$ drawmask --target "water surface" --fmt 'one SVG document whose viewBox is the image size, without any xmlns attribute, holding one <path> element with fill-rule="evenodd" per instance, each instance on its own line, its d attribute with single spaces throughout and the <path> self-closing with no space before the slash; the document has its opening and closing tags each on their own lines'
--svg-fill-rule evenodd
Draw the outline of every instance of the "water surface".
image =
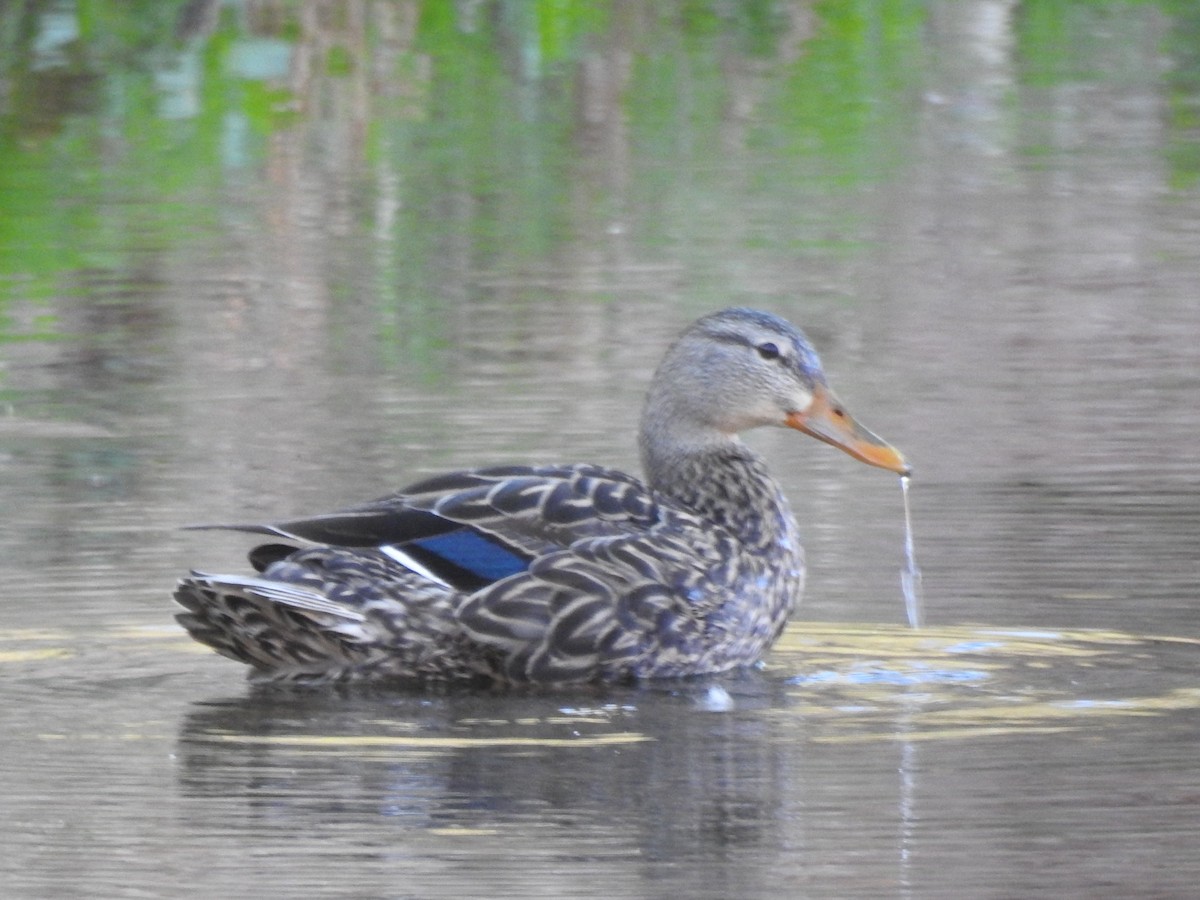
<svg viewBox="0 0 1200 900">
<path fill-rule="evenodd" d="M 1200 155 L 1197 151 L 1197 20 L 1186 4 L 947 2 L 873 4 L 343 4 L 337 16 L 318 4 L 78 4 L 62 0 L 0 11 L 0 669 L 6 685 L 0 707 L 0 886 L 9 897 L 190 895 L 337 896 L 1188 896 L 1200 875 L 1196 582 L 1200 352 Z M 762 669 L 711 681 L 601 692 L 265 691 L 245 685 L 238 666 L 192 644 L 170 619 L 173 580 L 189 568 L 242 568 L 245 544 L 237 535 L 179 530 L 186 523 L 290 517 L 365 500 L 437 470 L 484 463 L 583 460 L 637 469 L 633 435 L 643 388 L 666 342 L 692 318 L 734 302 L 770 308 L 806 328 L 847 406 L 915 465 L 911 499 L 926 627 L 909 629 L 897 574 L 904 564 L 904 510 L 893 479 L 790 431 L 752 435 L 787 489 L 806 535 L 810 583 L 798 617 Z"/>
</svg>

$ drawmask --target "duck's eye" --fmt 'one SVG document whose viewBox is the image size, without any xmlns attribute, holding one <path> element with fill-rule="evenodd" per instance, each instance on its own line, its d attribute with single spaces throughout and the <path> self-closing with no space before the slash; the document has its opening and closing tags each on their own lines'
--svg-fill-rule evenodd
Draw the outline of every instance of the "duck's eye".
<svg viewBox="0 0 1200 900">
<path fill-rule="evenodd" d="M 763 360 L 774 360 L 779 358 L 781 353 L 777 345 L 771 342 L 767 342 L 757 346 L 757 351 Z"/>
</svg>

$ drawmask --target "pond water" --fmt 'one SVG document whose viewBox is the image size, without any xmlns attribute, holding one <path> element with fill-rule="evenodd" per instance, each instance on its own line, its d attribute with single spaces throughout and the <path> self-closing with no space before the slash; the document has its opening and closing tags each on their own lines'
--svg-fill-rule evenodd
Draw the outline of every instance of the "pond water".
<svg viewBox="0 0 1200 900">
<path fill-rule="evenodd" d="M 227 895 L 362 897 L 1192 896 L 1200 873 L 1200 619 L 1196 611 L 1200 522 L 1200 15 L 1179 2 L 587 3 L 45 2 L 0 6 L 0 805 L 0 892 L 9 897 Z M 238 535 L 180 530 L 191 522 L 272 520 L 361 502 L 435 471 L 484 463 L 586 460 L 636 470 L 635 424 L 644 386 L 667 340 L 696 316 L 733 303 L 770 308 L 807 329 L 842 400 L 914 464 L 911 501 L 925 624 L 906 627 L 904 509 L 896 479 L 793 432 L 751 435 L 788 491 L 805 534 L 811 574 L 801 610 L 761 669 L 703 682 L 555 692 L 252 689 L 238 666 L 192 643 L 173 622 L 172 585 L 189 567 L 241 571 L 246 544 Z"/>
</svg>

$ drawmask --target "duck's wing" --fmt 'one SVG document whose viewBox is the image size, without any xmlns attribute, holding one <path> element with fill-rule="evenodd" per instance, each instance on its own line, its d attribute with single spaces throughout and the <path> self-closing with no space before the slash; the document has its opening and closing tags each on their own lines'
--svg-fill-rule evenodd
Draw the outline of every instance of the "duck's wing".
<svg viewBox="0 0 1200 900">
<path fill-rule="evenodd" d="M 658 525 L 665 516 L 687 515 L 661 506 L 640 481 L 621 472 L 590 465 L 509 467 L 468 470 L 434 477 L 367 504 L 327 514 L 266 525 L 216 526 L 278 537 L 293 542 L 380 549 L 399 562 L 467 594 L 509 577 L 529 571 L 536 561 L 562 551 L 586 539 L 640 534 Z M 251 559 L 260 570 L 294 548 L 267 543 L 252 550 Z"/>
<path fill-rule="evenodd" d="M 566 683 L 597 679 L 608 681 L 623 677 L 656 677 L 682 674 L 702 663 L 712 638 L 708 616 L 723 597 L 722 584 L 735 551 L 723 529 L 703 529 L 698 523 L 678 520 L 639 534 L 616 534 L 582 539 L 568 549 L 537 558 L 526 571 L 469 596 L 458 611 L 458 620 L 472 640 L 490 650 L 494 664 L 506 680 L 517 683 Z"/>
</svg>

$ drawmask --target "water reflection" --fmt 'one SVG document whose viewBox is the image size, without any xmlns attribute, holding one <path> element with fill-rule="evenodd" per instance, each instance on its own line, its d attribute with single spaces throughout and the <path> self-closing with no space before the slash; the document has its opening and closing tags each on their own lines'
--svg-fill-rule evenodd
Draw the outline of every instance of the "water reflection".
<svg viewBox="0 0 1200 900">
<path fill-rule="evenodd" d="M 1062 779 L 1061 760 L 1028 758 L 1010 775 L 990 771 L 998 755 L 1021 751 L 1035 735 L 1071 734 L 1071 764 L 1113 775 L 1136 764 L 1137 750 L 1115 741 L 1105 722 L 1200 708 L 1200 695 L 1181 674 L 1174 687 L 1156 696 L 1152 672 L 1128 663 L 1153 645 L 1128 635 L 986 629 L 916 633 L 901 628 L 882 630 L 797 629 L 771 669 L 717 682 L 731 702 L 719 712 L 707 706 L 714 682 L 564 694 L 337 692 L 263 692 L 197 705 L 179 733 L 180 786 L 214 818 L 196 824 L 285 846 L 299 833 L 333 838 L 349 827 L 371 866 L 369 878 L 430 864 L 429 852 L 465 867 L 437 875 L 446 888 L 463 887 L 486 871 L 504 887 L 578 892 L 592 878 L 603 878 L 610 896 L 639 896 L 662 876 L 703 896 L 773 896 L 784 878 L 813 889 L 896 891 L 950 890 L 965 873 L 960 854 L 945 856 L 949 839 L 991 878 L 1013 853 L 1038 844 L 1038 820 L 1071 800 L 1084 782 Z M 965 816 L 976 804 L 988 810 L 1003 842 L 981 821 L 953 834 L 943 831 L 943 816 Z M 1072 884 L 1082 871 L 1060 859 L 1057 870 L 1037 868 L 1042 886 Z M 1093 682 L 1082 694 L 1070 692 L 1074 672 Z M 1162 732 L 1172 755 L 1185 747 Z M 292 860 L 302 873 L 313 861 Z M 782 677 L 799 667 L 810 674 Z"/>
<path fill-rule="evenodd" d="M 449 884 L 467 884 L 483 870 L 507 888 L 528 877 L 531 889 L 576 893 L 593 877 L 603 877 L 612 896 L 635 896 L 669 870 L 673 885 L 707 894 L 769 895 L 780 874 L 774 867 L 803 841 L 804 806 L 820 791 L 805 783 L 813 766 L 798 756 L 802 734 L 795 721 L 764 719 L 755 712 L 778 700 L 778 687 L 759 681 L 728 686 L 743 708 L 733 713 L 697 713 L 696 703 L 705 690 L 570 699 L 569 707 L 539 698 L 523 700 L 462 696 L 366 703 L 345 698 L 274 704 L 259 696 L 192 714 L 181 734 L 182 786 L 197 797 L 240 797 L 231 813 L 249 818 L 242 827 L 290 833 L 335 830 L 343 820 L 368 833 L 366 845 L 401 844 L 412 852 L 438 838 L 441 852 L 468 864 Z M 888 803 L 868 802 L 853 814 L 891 818 Z M 369 743 L 380 735 L 400 738 L 394 746 Z M 895 866 L 894 859 L 875 866 L 884 873 Z"/>
<path fill-rule="evenodd" d="M 1169 827 L 1186 846 L 1196 829 L 1188 792 L 1169 774 L 1191 757 L 1200 698 L 1192 677 L 1195 641 L 1140 638 L 1121 633 L 807 626 L 791 630 L 766 670 L 727 679 L 613 691 L 508 693 L 245 689 L 224 700 L 226 667 L 193 651 L 185 638 L 164 628 L 0 634 L 0 662 L 28 726 L 7 736 L 8 760 L 40 760 L 7 796 L 18 811 L 48 802 L 54 781 L 71 785 L 72 795 L 109 797 L 83 819 L 104 835 L 84 845 L 64 837 L 92 886 L 163 882 L 148 861 L 189 859 L 205 848 L 204 884 L 218 890 L 245 882 L 248 846 L 269 863 L 278 891 L 385 892 L 399 882 L 461 892 L 486 883 L 504 895 L 536 890 L 593 896 L 640 897 L 666 878 L 701 896 L 775 896 L 782 882 L 817 892 L 957 891 L 964 878 L 1002 886 L 1018 871 L 1021 889 L 1064 888 L 1095 878 L 1091 855 L 1040 853 L 1066 835 L 1138 866 L 1150 834 Z M 133 840 L 144 850 L 140 861 L 113 868 L 113 846 Z M 43 887 L 49 875 L 37 866 L 22 869 L 13 885 Z M 160 798 L 152 810 L 118 799 L 149 790 Z M 1092 812 L 1095 785 L 1106 785 L 1104 818 Z M 29 842 L 16 836 L 11 859 L 28 860 Z M 715 686 L 731 701 L 715 711 L 710 702 Z M 356 861 L 330 875 L 330 858 Z M 1158 883 L 1178 885 L 1179 869 Z"/>
</svg>

